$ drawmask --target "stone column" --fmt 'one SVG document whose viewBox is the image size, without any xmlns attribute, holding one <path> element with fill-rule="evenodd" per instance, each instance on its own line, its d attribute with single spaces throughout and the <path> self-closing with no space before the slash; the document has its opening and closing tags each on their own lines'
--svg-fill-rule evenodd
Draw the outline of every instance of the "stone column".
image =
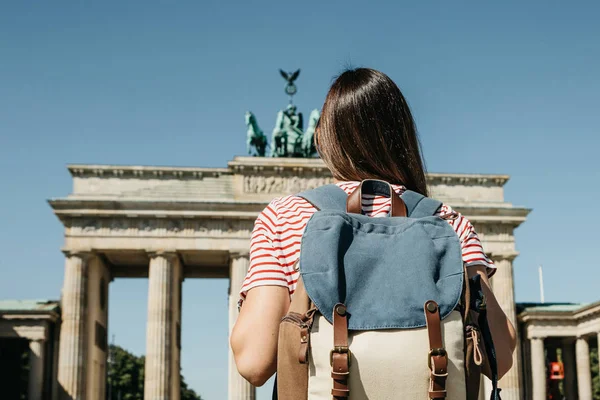
<svg viewBox="0 0 600 400">
<path fill-rule="evenodd" d="M 172 309 L 172 316 L 173 320 L 171 326 L 172 347 L 171 368 L 172 379 L 171 386 L 171 399 L 179 399 L 181 394 L 181 372 L 180 368 L 181 362 L 181 329 L 182 297 L 182 283 L 184 278 L 183 271 L 183 266 L 178 256 L 174 260 L 173 292 L 172 293 L 173 302 Z"/>
<path fill-rule="evenodd" d="M 249 267 L 249 257 L 247 253 L 231 253 L 230 270 L 229 303 L 229 334 L 231 335 L 232 330 L 239 314 L 237 306 L 239 297 L 239 292 Z M 239 374 L 232 353 L 230 346 L 229 349 L 229 364 L 228 400 L 255 400 L 255 388 Z"/>
<path fill-rule="evenodd" d="M 493 283 L 493 291 L 501 307 L 515 328 L 518 337 L 518 326 L 516 318 L 516 313 L 514 292 L 513 271 L 512 261 L 516 254 L 510 254 L 508 255 L 499 255 L 494 257 L 494 262 L 497 267 L 497 273 L 490 279 Z M 513 365 L 510 371 L 500 380 L 499 385 L 502 390 L 502 400 L 520 400 L 521 376 L 521 367 L 520 363 L 521 357 L 520 341 L 517 336 L 517 347 L 513 356 Z"/>
<path fill-rule="evenodd" d="M 45 342 L 41 340 L 30 340 L 29 345 L 30 351 L 28 389 L 28 400 L 41 400 L 43 391 L 44 379 L 44 358 Z"/>
<path fill-rule="evenodd" d="M 92 257 L 87 264 L 87 308 L 86 312 L 87 322 L 86 379 L 86 400 L 102 400 L 106 398 L 107 361 L 108 355 L 108 306 L 109 284 L 111 277 L 109 265 L 100 257 Z"/>
<path fill-rule="evenodd" d="M 530 340 L 531 354 L 531 363 L 533 390 L 532 400 L 546 400 L 546 371 L 544 347 L 544 340 L 541 338 L 533 338 Z"/>
<path fill-rule="evenodd" d="M 592 387 L 590 363 L 589 348 L 588 338 L 584 337 L 578 337 L 576 341 L 576 351 L 577 377 L 579 400 L 592 400 Z"/>
<path fill-rule="evenodd" d="M 51 392 L 49 400 L 59 400 L 58 368 L 60 341 L 60 323 L 61 322 L 57 321 L 52 328 L 53 332 L 53 337 L 54 339 L 52 343 L 50 343 L 50 348 L 52 348 L 52 361 L 50 378 L 51 384 Z"/>
<path fill-rule="evenodd" d="M 600 332 L 598 332 L 597 335 L 597 344 L 598 362 L 598 367 L 600 367 Z"/>
<path fill-rule="evenodd" d="M 565 375 L 564 381 L 565 395 L 567 399 L 576 399 L 577 395 L 576 390 L 576 365 L 575 354 L 572 340 L 564 340 L 562 348 L 562 360 L 564 365 Z"/>
<path fill-rule="evenodd" d="M 174 313 L 174 307 L 177 302 L 173 292 L 175 288 L 177 275 L 176 267 L 178 262 L 176 253 L 150 253 L 147 329 L 147 344 L 145 364 L 144 400 L 179 400 L 179 391 L 173 393 L 172 386 L 180 381 L 173 375 L 179 374 L 179 365 L 177 371 L 173 371 L 173 359 L 175 355 L 174 347 L 173 326 L 177 319 Z"/>
<path fill-rule="evenodd" d="M 87 354 L 87 329 L 86 319 L 87 305 L 87 265 L 89 258 L 89 253 L 67 253 L 64 282 L 62 291 L 61 310 L 62 323 L 61 327 L 59 351 L 58 381 L 60 386 L 59 390 L 62 398 L 70 400 L 81 400 L 85 398 Z"/>
<path fill-rule="evenodd" d="M 531 398 L 533 393 L 532 384 L 531 357 L 531 341 L 528 339 L 523 341 L 521 345 L 522 354 L 522 358 L 521 367 L 522 365 L 521 373 L 523 374 L 522 381 L 521 391 L 524 399 Z M 520 332 L 525 334 L 525 329 Z M 481 400 L 487 400 L 486 398 Z"/>
</svg>

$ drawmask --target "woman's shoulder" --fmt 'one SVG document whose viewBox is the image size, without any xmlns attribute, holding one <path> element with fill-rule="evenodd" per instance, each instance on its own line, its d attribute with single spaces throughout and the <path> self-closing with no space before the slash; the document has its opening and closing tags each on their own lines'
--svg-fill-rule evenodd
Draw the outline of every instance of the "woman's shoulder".
<svg viewBox="0 0 600 400">
<path fill-rule="evenodd" d="M 286 225 L 297 225 L 298 223 L 308 219 L 316 210 L 308 201 L 296 195 L 288 195 L 286 196 L 278 197 L 271 200 L 269 203 L 259 215 L 257 222 L 261 222 L 266 223 L 272 227 L 274 231 Z"/>
<path fill-rule="evenodd" d="M 437 216 L 438 216 L 444 219 L 454 219 L 460 216 L 461 215 L 450 206 L 442 202 L 438 210 L 437 211 Z"/>
<path fill-rule="evenodd" d="M 272 213 L 278 216 L 285 216 L 285 215 L 295 211 L 300 207 L 310 206 L 309 202 L 303 198 L 296 195 L 288 195 L 286 196 L 276 197 L 270 201 L 265 210 L 269 209 Z"/>
</svg>

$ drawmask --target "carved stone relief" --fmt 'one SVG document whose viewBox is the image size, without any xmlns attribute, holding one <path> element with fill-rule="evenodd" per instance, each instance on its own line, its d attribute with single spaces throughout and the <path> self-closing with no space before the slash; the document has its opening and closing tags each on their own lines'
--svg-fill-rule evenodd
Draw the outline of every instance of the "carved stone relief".
<svg viewBox="0 0 600 400">
<path fill-rule="evenodd" d="M 333 178 L 329 177 L 322 177 L 276 176 L 244 176 L 244 192 L 249 193 L 259 193 L 263 194 L 280 193 L 295 193 L 328 184 L 333 182 Z"/>
<path fill-rule="evenodd" d="M 208 236 L 243 237 L 249 237 L 253 228 L 254 220 L 227 220 L 223 219 L 191 220 L 167 219 L 131 218 L 127 219 L 108 218 L 100 219 L 72 218 L 65 221 L 66 235 L 71 236 L 91 236 L 152 237 L 204 237 Z"/>
</svg>

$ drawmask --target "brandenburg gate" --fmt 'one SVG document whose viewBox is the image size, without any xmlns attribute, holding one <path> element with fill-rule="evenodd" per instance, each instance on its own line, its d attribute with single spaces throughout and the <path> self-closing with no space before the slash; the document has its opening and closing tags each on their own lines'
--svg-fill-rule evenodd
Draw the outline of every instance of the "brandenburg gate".
<svg viewBox="0 0 600 400">
<path fill-rule="evenodd" d="M 297 192 L 332 182 L 331 175 L 320 159 L 311 158 L 236 157 L 224 168 L 188 168 L 137 166 L 72 165 L 68 167 L 73 179 L 72 193 L 65 197 L 50 200 L 50 205 L 64 226 L 65 273 L 61 299 L 62 318 L 58 360 L 58 382 L 63 399 L 105 399 L 106 387 L 108 312 L 108 285 L 115 279 L 126 277 L 147 277 L 149 284 L 144 399 L 179 400 L 182 280 L 194 278 L 230 278 L 229 318 L 230 330 L 237 317 L 238 290 L 247 271 L 250 236 L 256 217 L 272 198 Z M 457 209 L 473 222 L 498 270 L 493 280 L 494 290 L 502 306 L 516 325 L 512 262 L 517 255 L 513 232 L 526 218 L 530 210 L 505 202 L 503 187 L 509 177 L 500 175 L 456 174 L 428 174 L 428 180 L 432 195 Z M 229 354 L 229 399 L 254 399 L 254 389 L 238 373 Z M 502 382 L 504 400 L 519 398 L 521 370 L 519 354 L 515 354 L 515 366 Z"/>
</svg>

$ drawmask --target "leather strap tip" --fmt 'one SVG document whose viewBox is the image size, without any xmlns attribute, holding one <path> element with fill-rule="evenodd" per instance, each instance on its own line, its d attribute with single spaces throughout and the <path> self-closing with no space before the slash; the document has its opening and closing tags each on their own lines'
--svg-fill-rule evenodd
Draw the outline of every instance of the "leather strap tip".
<svg viewBox="0 0 600 400">
<path fill-rule="evenodd" d="M 332 389 L 331 394 L 335 397 L 349 397 L 349 390 L 345 389 Z"/>
<path fill-rule="evenodd" d="M 332 378 L 337 379 L 344 379 L 348 377 L 349 376 L 349 372 L 338 372 L 332 371 L 331 376 Z"/>
<path fill-rule="evenodd" d="M 447 397 L 447 393 L 444 389 L 444 391 L 430 391 L 429 394 L 429 398 L 432 399 L 436 399 L 445 398 Z"/>
</svg>

